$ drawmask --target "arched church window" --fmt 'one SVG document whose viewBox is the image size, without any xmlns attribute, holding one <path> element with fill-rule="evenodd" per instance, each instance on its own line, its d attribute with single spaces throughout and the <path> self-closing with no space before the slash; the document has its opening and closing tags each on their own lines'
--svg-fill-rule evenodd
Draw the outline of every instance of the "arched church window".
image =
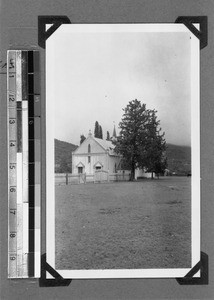
<svg viewBox="0 0 214 300">
<path fill-rule="evenodd" d="M 91 153 L 91 145 L 89 143 L 88 148 L 88 153 Z"/>
</svg>

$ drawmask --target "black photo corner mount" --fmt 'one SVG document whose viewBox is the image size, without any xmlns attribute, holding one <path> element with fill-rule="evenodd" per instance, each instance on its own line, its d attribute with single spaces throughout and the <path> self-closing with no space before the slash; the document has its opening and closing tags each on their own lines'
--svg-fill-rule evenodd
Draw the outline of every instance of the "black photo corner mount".
<svg viewBox="0 0 214 300">
<path fill-rule="evenodd" d="M 46 253 L 43 253 L 41 257 L 41 276 L 39 279 L 39 286 L 42 287 L 52 287 L 65 286 L 69 286 L 70 282 L 71 284 L 72 279 L 65 279 L 54 269 L 46 262 Z M 55 278 L 51 279 L 47 279 L 46 276 L 46 272 L 47 272 Z"/>
<path fill-rule="evenodd" d="M 63 24 L 69 24 L 71 23 L 70 19 L 66 16 L 38 16 L 38 44 L 40 47 L 45 49 L 46 44 L 46 40 Z M 46 25 L 49 24 L 52 26 L 50 28 L 46 30 Z"/>
<path fill-rule="evenodd" d="M 202 252 L 201 253 L 201 258 L 199 262 L 183 277 L 181 278 L 176 278 L 177 282 L 181 285 L 208 285 L 208 256 L 206 253 Z M 201 272 L 200 277 L 192 277 L 199 271 Z"/>
<path fill-rule="evenodd" d="M 182 23 L 197 37 L 200 41 L 200 49 L 201 49 L 205 48 L 208 44 L 208 20 L 207 16 L 181 16 L 176 19 L 175 23 Z M 200 28 L 199 30 L 193 25 L 194 23 L 197 24 L 197 23 L 200 24 Z"/>
</svg>

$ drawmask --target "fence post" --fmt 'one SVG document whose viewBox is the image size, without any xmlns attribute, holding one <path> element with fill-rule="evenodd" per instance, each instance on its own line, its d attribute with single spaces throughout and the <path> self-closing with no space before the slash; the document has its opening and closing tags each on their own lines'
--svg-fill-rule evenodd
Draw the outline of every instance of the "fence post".
<svg viewBox="0 0 214 300">
<path fill-rule="evenodd" d="M 68 185 L 68 173 L 66 173 L 66 185 Z"/>
</svg>

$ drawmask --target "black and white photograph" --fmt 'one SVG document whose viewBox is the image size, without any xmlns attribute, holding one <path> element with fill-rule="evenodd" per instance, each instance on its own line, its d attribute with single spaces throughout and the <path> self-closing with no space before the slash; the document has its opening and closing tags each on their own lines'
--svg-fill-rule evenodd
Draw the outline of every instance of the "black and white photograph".
<svg viewBox="0 0 214 300">
<path fill-rule="evenodd" d="M 65 278 L 155 278 L 183 277 L 200 259 L 200 192 L 199 85 L 199 40 L 182 24 L 70 24 L 62 25 L 46 42 L 46 190 L 47 262 Z"/>
</svg>

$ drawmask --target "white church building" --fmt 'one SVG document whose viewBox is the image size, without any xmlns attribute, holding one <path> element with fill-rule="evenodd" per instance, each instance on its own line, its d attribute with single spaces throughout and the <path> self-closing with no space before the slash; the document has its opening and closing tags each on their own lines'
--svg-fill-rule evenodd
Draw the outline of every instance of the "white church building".
<svg viewBox="0 0 214 300">
<path fill-rule="evenodd" d="M 111 141 L 95 138 L 90 131 L 88 136 L 72 154 L 72 174 L 82 174 L 93 175 L 96 171 L 101 170 L 105 172 L 112 173 L 116 173 L 120 165 L 121 159 L 121 155 L 117 154 L 114 150 L 115 146 Z"/>
</svg>

